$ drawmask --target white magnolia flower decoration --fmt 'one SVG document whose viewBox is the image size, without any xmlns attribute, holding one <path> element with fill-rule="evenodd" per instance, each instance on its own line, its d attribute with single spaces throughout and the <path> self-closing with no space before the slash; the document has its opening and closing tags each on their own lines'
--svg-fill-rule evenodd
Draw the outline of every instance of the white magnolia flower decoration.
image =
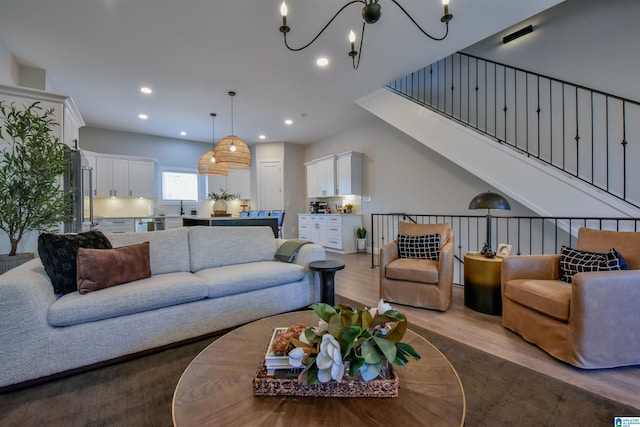
<svg viewBox="0 0 640 427">
<path fill-rule="evenodd" d="M 336 339 L 331 335 L 327 333 L 322 336 L 322 340 L 320 346 L 320 350 L 316 360 L 316 364 L 318 368 L 318 380 L 323 383 L 325 383 L 333 379 L 337 381 L 341 381 L 343 377 L 345 368 L 342 360 L 342 356 L 340 350 L 340 346 Z"/>
<path fill-rule="evenodd" d="M 387 303 L 385 303 L 383 299 L 380 299 L 379 304 L 378 302 L 377 310 L 379 314 L 383 314 L 392 309 L 391 305 Z"/>
</svg>

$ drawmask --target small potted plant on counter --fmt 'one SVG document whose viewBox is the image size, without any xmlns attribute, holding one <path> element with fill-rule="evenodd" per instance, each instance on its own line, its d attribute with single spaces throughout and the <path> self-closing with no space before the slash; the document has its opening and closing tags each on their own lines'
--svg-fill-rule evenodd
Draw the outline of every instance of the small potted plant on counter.
<svg viewBox="0 0 640 427">
<path fill-rule="evenodd" d="M 209 199 L 214 201 L 213 208 L 213 216 L 226 216 L 227 212 L 227 201 L 235 200 L 235 195 L 227 193 L 224 189 L 220 188 L 220 193 L 213 192 L 208 195 Z"/>
<path fill-rule="evenodd" d="M 356 230 L 357 244 L 357 248 L 358 252 L 362 251 L 366 252 L 366 248 L 367 242 L 366 236 L 367 232 L 366 228 L 362 227 L 358 227 Z"/>
</svg>

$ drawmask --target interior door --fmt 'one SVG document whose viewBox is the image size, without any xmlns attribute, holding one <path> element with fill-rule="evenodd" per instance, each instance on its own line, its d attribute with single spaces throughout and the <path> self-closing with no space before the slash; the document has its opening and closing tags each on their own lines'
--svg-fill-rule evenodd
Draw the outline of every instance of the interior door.
<svg viewBox="0 0 640 427">
<path fill-rule="evenodd" d="M 281 159 L 272 161 L 260 161 L 258 164 L 258 209 L 263 210 L 284 210 L 282 188 L 283 184 L 282 163 Z"/>
</svg>

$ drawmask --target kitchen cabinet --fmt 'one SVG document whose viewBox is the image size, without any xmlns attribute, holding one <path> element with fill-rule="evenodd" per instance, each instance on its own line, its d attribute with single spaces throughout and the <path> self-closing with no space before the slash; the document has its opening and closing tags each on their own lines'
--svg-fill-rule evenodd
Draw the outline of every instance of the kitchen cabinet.
<svg viewBox="0 0 640 427">
<path fill-rule="evenodd" d="M 308 240 L 323 246 L 329 251 L 341 253 L 349 253 L 356 252 L 356 246 L 355 229 L 362 226 L 362 219 L 361 215 L 347 214 L 342 215 L 322 214 L 299 214 L 298 221 L 299 235 L 299 239 L 304 240 Z"/>
<path fill-rule="evenodd" d="M 135 222 L 133 218 L 103 218 L 96 220 L 96 225 L 94 229 L 102 231 L 104 233 L 126 233 L 135 231 Z"/>
<path fill-rule="evenodd" d="M 101 197 L 129 197 L 129 173 L 128 160 L 117 158 L 98 156 L 96 164 L 96 175 L 97 179 L 96 186 L 96 196 Z"/>
<path fill-rule="evenodd" d="M 55 122 L 59 124 L 53 127 L 52 134 L 73 149 L 78 149 L 79 128 L 85 125 L 83 120 L 74 102 L 71 97 L 46 92 L 25 87 L 21 87 L 0 85 L 0 101 L 4 101 L 8 104 L 15 102 L 16 106 L 27 106 L 37 101 L 43 110 L 53 109 Z"/>
<path fill-rule="evenodd" d="M 330 197 L 336 195 L 335 174 L 335 156 L 328 156 L 330 157 L 321 158 L 305 164 L 307 175 L 307 197 L 311 198 L 316 197 Z"/>
<path fill-rule="evenodd" d="M 362 153 L 348 152 L 346 153 L 338 154 L 336 157 L 336 171 L 337 195 L 343 196 L 350 195 L 358 195 L 362 194 Z"/>
<path fill-rule="evenodd" d="M 129 197 L 154 198 L 155 196 L 155 165 L 153 161 L 135 160 L 128 160 L 128 179 Z"/>
<path fill-rule="evenodd" d="M 299 239 L 304 240 L 308 240 L 323 246 L 325 245 L 327 238 L 326 220 L 324 215 L 301 214 L 303 215 L 299 215 L 299 221 L 298 225 L 299 231 Z"/>
<path fill-rule="evenodd" d="M 151 159 L 116 157 L 111 156 L 85 152 L 89 165 L 93 165 L 94 191 L 94 195 L 98 197 L 134 197 L 155 198 L 155 161 Z"/>
</svg>

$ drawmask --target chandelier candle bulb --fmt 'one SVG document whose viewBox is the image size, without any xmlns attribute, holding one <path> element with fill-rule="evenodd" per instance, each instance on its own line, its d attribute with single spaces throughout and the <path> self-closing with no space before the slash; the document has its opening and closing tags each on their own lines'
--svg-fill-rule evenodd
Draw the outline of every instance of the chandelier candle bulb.
<svg viewBox="0 0 640 427">
<path fill-rule="evenodd" d="M 354 51 L 355 49 L 355 42 L 356 36 L 353 30 L 351 30 L 349 34 L 349 39 L 351 46 L 351 51 Z"/>
</svg>

